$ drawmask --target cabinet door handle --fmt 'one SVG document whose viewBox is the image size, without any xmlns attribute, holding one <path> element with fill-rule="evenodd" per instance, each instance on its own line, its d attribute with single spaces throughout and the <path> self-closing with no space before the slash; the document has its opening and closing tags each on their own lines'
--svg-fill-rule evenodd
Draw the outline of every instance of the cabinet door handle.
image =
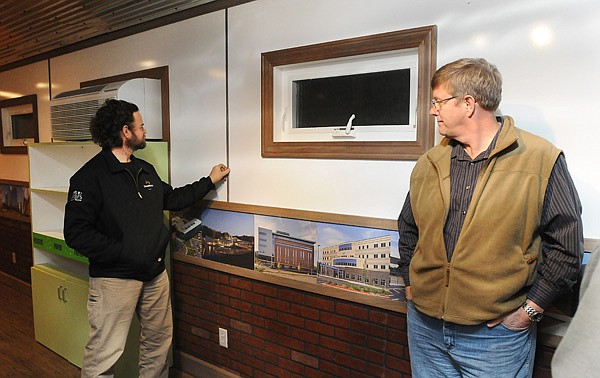
<svg viewBox="0 0 600 378">
<path fill-rule="evenodd" d="M 62 299 L 64 303 L 68 302 L 67 298 L 66 297 L 67 288 L 65 287 L 63 287 L 62 292 Z"/>
<path fill-rule="evenodd" d="M 57 289 L 57 296 L 59 300 L 65 302 L 65 303 L 68 302 L 66 298 L 66 294 L 67 288 L 61 285 L 59 285 Z"/>
</svg>

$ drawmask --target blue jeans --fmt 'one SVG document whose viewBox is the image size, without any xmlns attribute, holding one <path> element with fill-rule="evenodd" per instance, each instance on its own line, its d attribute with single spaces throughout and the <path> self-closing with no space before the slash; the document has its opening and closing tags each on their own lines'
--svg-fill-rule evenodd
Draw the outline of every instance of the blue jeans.
<svg viewBox="0 0 600 378">
<path fill-rule="evenodd" d="M 416 310 L 413 303 L 408 301 L 408 338 L 412 372 L 412 378 L 451 377 L 499 377 L 503 378 L 522 377 L 532 377 L 535 353 L 537 327 L 534 323 L 528 329 L 516 331 L 508 328 L 502 323 L 490 329 L 485 323 L 473 326 L 468 326 L 446 322 L 442 320 L 430 317 Z"/>
</svg>

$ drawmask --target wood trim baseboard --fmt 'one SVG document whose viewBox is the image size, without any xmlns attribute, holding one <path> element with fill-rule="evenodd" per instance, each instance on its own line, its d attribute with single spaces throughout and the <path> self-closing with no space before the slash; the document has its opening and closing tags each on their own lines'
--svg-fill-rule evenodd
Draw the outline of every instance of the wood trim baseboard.
<svg viewBox="0 0 600 378">
<path fill-rule="evenodd" d="M 4 272 L 0 271 L 0 284 L 7 286 L 29 297 L 32 295 L 31 290 L 31 285 L 23 281 Z"/>
<path fill-rule="evenodd" d="M 212 378 L 227 378 L 240 377 L 239 374 L 229 371 L 203 360 L 199 359 L 184 352 L 174 349 L 173 351 L 174 367 L 185 373 L 194 377 L 203 378 L 209 377 Z"/>
</svg>

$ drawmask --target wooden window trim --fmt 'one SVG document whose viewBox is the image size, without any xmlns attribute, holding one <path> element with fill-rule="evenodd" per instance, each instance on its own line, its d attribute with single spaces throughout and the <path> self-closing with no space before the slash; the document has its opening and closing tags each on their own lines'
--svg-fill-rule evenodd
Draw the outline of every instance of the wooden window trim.
<svg viewBox="0 0 600 378">
<path fill-rule="evenodd" d="M 38 118 L 37 95 L 34 94 L 15 98 L 0 100 L 0 110 L 26 105 L 32 105 L 32 110 L 34 126 L 34 143 L 39 142 L 39 129 Z M 8 125 L 4 125 L 0 118 L 0 154 L 27 154 L 28 150 L 26 145 L 18 146 L 4 146 L 4 128 L 11 127 Z"/>
<path fill-rule="evenodd" d="M 342 40 L 268 52 L 261 54 L 261 118 L 262 139 L 261 148 L 262 156 L 266 158 L 324 158 L 347 159 L 403 160 L 415 160 L 434 145 L 434 118 L 429 115 L 431 94 L 430 81 L 436 66 L 437 27 L 434 25 Z M 418 54 L 417 137 L 417 141 L 380 141 L 374 142 L 346 141 L 324 142 L 275 142 L 273 132 L 273 101 L 274 97 L 273 80 L 273 69 L 278 66 L 301 63 L 411 48 L 417 48 Z"/>
</svg>

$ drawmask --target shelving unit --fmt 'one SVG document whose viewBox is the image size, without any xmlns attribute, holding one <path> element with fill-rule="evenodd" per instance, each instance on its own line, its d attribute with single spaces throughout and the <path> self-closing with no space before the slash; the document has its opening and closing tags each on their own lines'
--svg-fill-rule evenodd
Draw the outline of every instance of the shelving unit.
<svg viewBox="0 0 600 378">
<path fill-rule="evenodd" d="M 63 231 L 64 209 L 67 199 L 69 179 L 82 165 L 101 150 L 97 145 L 87 142 L 66 142 L 62 143 L 41 143 L 29 145 L 30 180 L 33 252 L 33 265 L 46 264 L 58 267 L 70 272 L 77 277 L 87 279 L 88 275 L 87 259 L 67 246 L 64 240 Z"/>
<path fill-rule="evenodd" d="M 62 142 L 58 143 L 36 143 L 28 146 L 30 174 L 31 218 L 33 251 L 32 284 L 32 293 L 34 313 L 34 324 L 36 340 L 59 354 L 80 368 L 89 330 L 87 318 L 88 264 L 87 258 L 66 245 L 63 232 L 64 212 L 68 194 L 69 179 L 81 166 L 99 152 L 100 148 L 91 142 Z M 153 164 L 162 180 L 168 182 L 168 151 L 166 142 L 150 141 L 145 149 L 136 151 L 135 155 Z M 137 341 L 135 337 L 130 337 L 123 357 L 116 368 L 126 376 L 131 376 L 137 371 Z M 132 323 L 132 329 L 140 330 L 137 320 Z M 130 336 L 136 333 L 130 332 Z"/>
</svg>

